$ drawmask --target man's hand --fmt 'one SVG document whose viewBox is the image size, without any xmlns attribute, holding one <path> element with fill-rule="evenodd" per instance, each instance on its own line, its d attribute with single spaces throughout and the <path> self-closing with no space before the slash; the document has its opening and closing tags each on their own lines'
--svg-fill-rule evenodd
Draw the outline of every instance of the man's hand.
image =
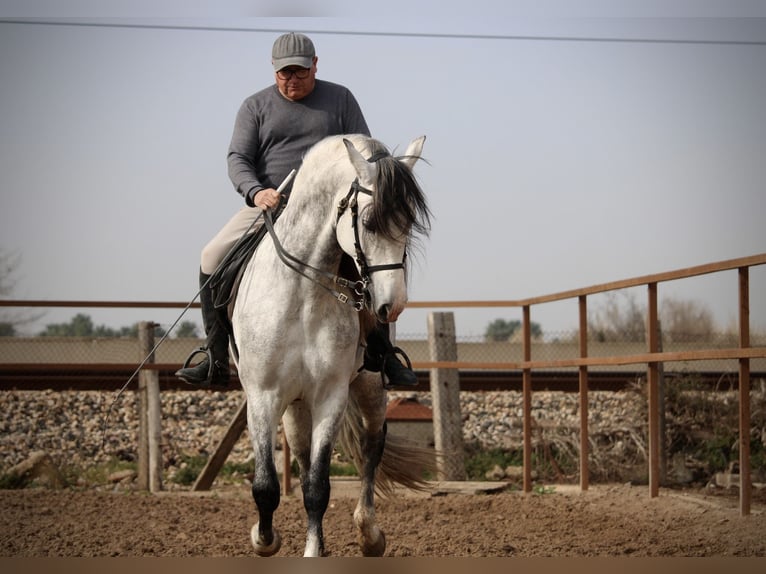
<svg viewBox="0 0 766 574">
<path fill-rule="evenodd" d="M 253 199 L 255 206 L 265 210 L 269 208 L 274 208 L 278 206 L 280 202 L 280 195 L 278 191 L 272 188 L 266 188 L 261 190 L 255 195 Z"/>
</svg>

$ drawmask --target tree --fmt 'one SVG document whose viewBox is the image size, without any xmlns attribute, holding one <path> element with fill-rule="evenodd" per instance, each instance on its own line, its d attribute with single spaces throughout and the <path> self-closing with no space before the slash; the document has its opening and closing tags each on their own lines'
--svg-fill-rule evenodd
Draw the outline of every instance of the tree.
<svg viewBox="0 0 766 574">
<path fill-rule="evenodd" d="M 69 323 L 48 324 L 44 331 L 40 332 L 38 336 L 51 336 L 55 337 L 70 336 L 78 336 L 82 337 L 93 336 L 94 329 L 92 320 L 89 315 L 82 314 L 78 314 L 73 317 Z"/>
<path fill-rule="evenodd" d="M 602 342 L 644 342 L 646 338 L 646 307 L 638 304 L 632 295 L 623 294 L 621 299 L 615 293 L 610 293 L 605 306 L 595 312 L 588 322 L 589 334 L 596 340 Z M 703 305 L 695 301 L 689 301 L 667 298 L 662 301 L 658 313 L 663 337 L 667 340 L 685 342 L 707 340 L 716 331 L 711 311 Z"/>
<path fill-rule="evenodd" d="M 512 320 L 496 319 L 487 325 L 484 336 L 485 341 L 493 341 L 495 342 L 511 340 L 514 335 L 522 329 L 522 322 L 519 320 Z M 530 329 L 532 338 L 538 338 L 542 337 L 542 328 L 537 322 L 531 322 Z"/>
<path fill-rule="evenodd" d="M 663 337 L 676 342 L 691 342 L 709 340 L 715 329 L 713 317 L 710 310 L 697 301 L 687 301 L 670 298 L 662 300 L 660 312 Z"/>
<path fill-rule="evenodd" d="M 0 298 L 6 298 L 11 295 L 16 285 L 16 274 L 21 259 L 19 255 L 0 248 Z M 32 314 L 26 313 L 11 312 L 4 308 L 0 308 L 0 337 L 6 337 L 18 335 L 17 328 L 20 325 L 27 324 L 37 320 L 44 314 L 40 313 Z"/>
<path fill-rule="evenodd" d="M 0 297 L 6 297 L 11 294 L 15 286 L 16 281 L 14 277 L 20 260 L 20 255 L 11 253 L 0 247 Z"/>
<path fill-rule="evenodd" d="M 646 340 L 645 325 L 645 310 L 639 306 L 632 295 L 622 294 L 623 305 L 615 293 L 608 293 L 605 307 L 595 312 L 588 322 L 588 329 L 591 337 L 600 342 L 642 342 Z"/>
<path fill-rule="evenodd" d="M 106 338 L 138 338 L 138 323 L 131 326 L 126 326 L 116 329 L 104 325 L 94 326 L 91 316 L 81 313 L 74 316 L 68 323 L 48 324 L 45 329 L 38 335 L 42 337 L 83 337 Z M 160 327 L 155 327 L 155 336 L 163 336 L 165 331 Z"/>
<path fill-rule="evenodd" d="M 176 331 L 176 338 L 196 338 L 198 335 L 198 328 L 195 322 L 189 321 L 185 321 L 180 323 Z"/>
</svg>

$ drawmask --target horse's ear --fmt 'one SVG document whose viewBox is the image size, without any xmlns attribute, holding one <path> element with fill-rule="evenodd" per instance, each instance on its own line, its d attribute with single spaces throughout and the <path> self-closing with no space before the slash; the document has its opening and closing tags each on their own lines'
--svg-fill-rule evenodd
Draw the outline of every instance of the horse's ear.
<svg viewBox="0 0 766 574">
<path fill-rule="evenodd" d="M 422 150 L 426 137 L 425 135 L 418 137 L 410 143 L 404 155 L 400 160 L 412 170 L 416 161 L 420 158 Z"/>
<path fill-rule="evenodd" d="M 347 150 L 348 156 L 358 175 L 360 183 L 363 187 L 371 187 L 374 183 L 377 171 L 377 167 L 375 163 L 369 163 L 348 139 L 343 138 L 343 141 Z"/>
</svg>

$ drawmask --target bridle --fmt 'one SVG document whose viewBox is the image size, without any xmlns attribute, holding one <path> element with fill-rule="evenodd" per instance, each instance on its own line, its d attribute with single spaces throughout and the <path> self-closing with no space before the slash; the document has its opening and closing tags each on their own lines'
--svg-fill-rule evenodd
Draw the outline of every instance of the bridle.
<svg viewBox="0 0 766 574">
<path fill-rule="evenodd" d="M 340 201 L 337 208 L 336 225 L 346 210 L 350 208 L 352 219 L 351 223 L 354 234 L 354 245 L 356 260 L 360 270 L 360 280 L 351 280 L 315 267 L 301 260 L 284 250 L 273 228 L 273 218 L 271 209 L 266 210 L 264 219 L 266 227 L 274 243 L 277 254 L 286 265 L 301 275 L 312 281 L 327 291 L 341 303 L 350 305 L 358 312 L 363 310 L 369 303 L 371 299 L 369 288 L 372 273 L 385 270 L 403 269 L 406 261 L 406 250 L 402 262 L 377 265 L 369 265 L 361 245 L 359 230 L 358 195 L 362 193 L 372 196 L 373 191 L 363 187 L 356 178 L 352 183 L 348 192 Z M 309 270 L 332 281 L 332 283 L 353 291 L 357 298 L 352 299 L 346 294 L 329 287 L 307 274 L 304 270 Z M 385 152 L 378 152 L 370 157 L 367 161 L 373 163 L 389 154 Z"/>
<path fill-rule="evenodd" d="M 352 228 L 354 232 L 354 245 L 357 262 L 359 266 L 362 278 L 368 278 L 373 273 L 379 271 L 397 269 L 403 269 L 406 261 L 406 250 L 402 262 L 376 265 L 369 265 L 369 264 L 361 246 L 359 234 L 358 213 L 358 193 L 364 193 L 371 196 L 373 192 L 359 185 L 358 179 L 355 179 L 348 193 L 340 202 L 338 206 L 338 211 L 336 219 L 336 224 L 347 208 L 350 207 L 352 216 Z"/>
</svg>

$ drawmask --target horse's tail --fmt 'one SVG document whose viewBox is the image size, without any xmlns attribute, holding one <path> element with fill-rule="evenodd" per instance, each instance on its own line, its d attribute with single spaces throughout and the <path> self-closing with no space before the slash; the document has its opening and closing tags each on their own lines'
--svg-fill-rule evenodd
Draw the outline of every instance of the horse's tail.
<svg viewBox="0 0 766 574">
<path fill-rule="evenodd" d="M 426 476 L 435 476 L 437 469 L 436 463 L 438 455 L 435 450 L 417 445 L 398 435 L 388 434 L 386 438 L 383 454 L 376 478 L 376 489 L 380 494 L 387 495 L 392 494 L 394 485 L 398 484 L 410 489 L 420 491 L 429 491 L 432 487 Z"/>
<path fill-rule="evenodd" d="M 428 491 L 432 488 L 428 477 L 435 477 L 439 454 L 432 448 L 423 447 L 403 437 L 392 434 L 387 434 L 381 460 L 377 468 L 375 480 L 375 489 L 378 494 L 385 496 L 393 495 L 396 484 L 417 491 Z M 370 401 L 370 397 L 351 392 L 338 440 L 341 451 L 352 459 L 357 469 L 361 474 L 365 458 L 362 445 L 362 439 L 366 432 L 363 421 L 370 421 L 379 418 L 382 425 L 385 417 L 385 393 L 381 388 L 382 406 L 379 400 Z M 370 407 L 371 402 L 376 404 L 374 408 Z M 378 378 L 375 385 L 381 385 Z"/>
</svg>

